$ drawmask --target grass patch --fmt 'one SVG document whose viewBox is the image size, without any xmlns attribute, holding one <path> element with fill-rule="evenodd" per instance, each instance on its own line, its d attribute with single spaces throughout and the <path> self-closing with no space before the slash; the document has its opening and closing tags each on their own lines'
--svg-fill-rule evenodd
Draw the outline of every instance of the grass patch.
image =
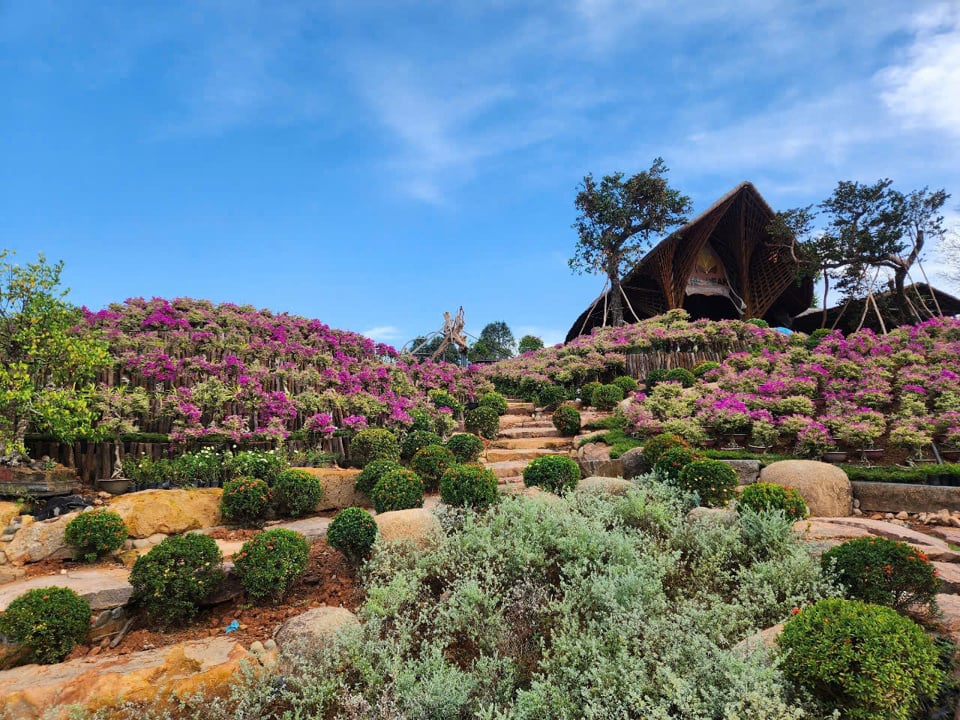
<svg viewBox="0 0 960 720">
<path fill-rule="evenodd" d="M 960 486 L 960 464 L 952 463 L 941 465 L 931 464 L 911 467 L 893 466 L 875 466 L 845 465 L 841 466 L 851 481 L 884 482 L 912 484 L 926 484 L 956 486 Z"/>
</svg>

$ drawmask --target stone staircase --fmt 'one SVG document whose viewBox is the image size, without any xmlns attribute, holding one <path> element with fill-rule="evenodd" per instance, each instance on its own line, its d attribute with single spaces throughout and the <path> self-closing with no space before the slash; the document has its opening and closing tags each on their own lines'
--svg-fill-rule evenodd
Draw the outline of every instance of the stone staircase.
<svg viewBox="0 0 960 720">
<path fill-rule="evenodd" d="M 522 485 L 522 474 L 529 462 L 536 458 L 548 455 L 575 455 L 574 438 L 563 438 L 553 426 L 551 413 L 539 411 L 531 402 L 509 401 L 506 415 L 501 416 L 501 429 L 497 439 L 491 443 L 482 459 L 483 464 L 497 476 L 502 490 Z"/>
</svg>

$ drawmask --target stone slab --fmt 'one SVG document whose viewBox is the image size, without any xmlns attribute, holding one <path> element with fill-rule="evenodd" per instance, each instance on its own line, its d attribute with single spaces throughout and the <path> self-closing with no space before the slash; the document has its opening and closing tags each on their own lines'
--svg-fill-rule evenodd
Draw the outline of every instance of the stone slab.
<svg viewBox="0 0 960 720">
<path fill-rule="evenodd" d="M 933 564 L 941 584 L 941 592 L 946 593 L 955 594 L 960 593 L 960 565 L 953 563 L 934 561 Z"/>
<path fill-rule="evenodd" d="M 760 462 L 757 460 L 720 460 L 724 463 L 731 467 L 737 474 L 738 480 L 738 485 L 748 485 L 756 482 L 760 473 Z"/>
<path fill-rule="evenodd" d="M 72 589 L 87 600 L 94 611 L 109 609 L 126 605 L 132 593 L 132 587 L 128 581 L 128 571 L 120 568 L 90 568 L 56 575 L 40 576 L 15 581 L 0 587 L 0 611 L 5 610 L 15 598 L 32 589 L 55 586 Z"/>
<path fill-rule="evenodd" d="M 918 484 L 853 481 L 852 486 L 854 498 L 860 501 L 860 509 L 865 512 L 898 512 L 905 511 L 910 513 L 937 512 L 942 509 L 960 510 L 960 487 L 924 485 Z"/>
<path fill-rule="evenodd" d="M 552 429 L 552 423 L 550 428 L 540 427 L 524 427 L 506 428 L 499 433 L 499 438 L 556 438 L 561 436 L 556 429 Z"/>
<path fill-rule="evenodd" d="M 323 495 L 319 504 L 316 509 L 320 511 L 337 510 L 349 507 L 371 507 L 371 501 L 366 495 L 354 489 L 355 481 L 361 470 L 353 469 L 327 468 L 296 468 L 305 471 L 318 478 L 323 488 Z"/>
<path fill-rule="evenodd" d="M 325 537 L 331 519 L 324 517 L 310 517 L 301 519 L 285 521 L 274 523 L 268 523 L 268 529 L 277 528 L 283 528 L 295 531 L 302 535 L 309 541 Z"/>
</svg>

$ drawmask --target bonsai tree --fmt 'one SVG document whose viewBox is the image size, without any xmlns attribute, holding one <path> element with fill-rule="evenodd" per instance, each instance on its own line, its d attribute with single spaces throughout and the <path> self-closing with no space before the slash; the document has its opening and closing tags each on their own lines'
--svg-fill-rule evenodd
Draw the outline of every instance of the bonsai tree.
<svg viewBox="0 0 960 720">
<path fill-rule="evenodd" d="M 112 477 L 117 478 L 122 477 L 121 435 L 138 431 L 139 427 L 137 423 L 138 416 L 146 413 L 149 409 L 149 396 L 144 388 L 136 387 L 131 389 L 126 384 L 119 387 L 103 387 L 98 389 L 92 403 L 93 409 L 100 412 L 100 418 L 94 429 L 94 434 L 97 439 L 108 439 L 114 441 L 115 462 Z"/>
</svg>

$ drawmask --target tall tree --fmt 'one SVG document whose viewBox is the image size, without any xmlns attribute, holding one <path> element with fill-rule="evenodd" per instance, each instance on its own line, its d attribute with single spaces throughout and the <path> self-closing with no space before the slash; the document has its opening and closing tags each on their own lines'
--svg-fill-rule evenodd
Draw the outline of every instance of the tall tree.
<svg viewBox="0 0 960 720">
<path fill-rule="evenodd" d="M 470 361 L 493 360 L 499 360 L 508 358 L 513 356 L 515 351 L 515 342 L 513 334 L 508 325 L 501 320 L 487 324 L 482 330 L 478 339 L 471 348 L 469 355 Z"/>
<path fill-rule="evenodd" d="M 527 352 L 534 351 L 544 348 L 544 343 L 542 339 L 536 336 L 528 334 L 521 338 L 518 344 L 518 353 L 522 355 Z"/>
<path fill-rule="evenodd" d="M 684 223 L 691 208 L 691 200 L 669 185 L 666 176 L 668 170 L 662 158 L 657 157 L 649 168 L 626 179 L 621 171 L 603 177 L 598 183 L 591 173 L 584 177 L 575 200 L 579 214 L 573 226 L 579 237 L 574 256 L 568 263 L 575 272 L 604 273 L 610 282 L 610 309 L 613 325 L 623 325 L 621 278 L 652 246 L 653 242 L 669 230 Z"/>
</svg>

